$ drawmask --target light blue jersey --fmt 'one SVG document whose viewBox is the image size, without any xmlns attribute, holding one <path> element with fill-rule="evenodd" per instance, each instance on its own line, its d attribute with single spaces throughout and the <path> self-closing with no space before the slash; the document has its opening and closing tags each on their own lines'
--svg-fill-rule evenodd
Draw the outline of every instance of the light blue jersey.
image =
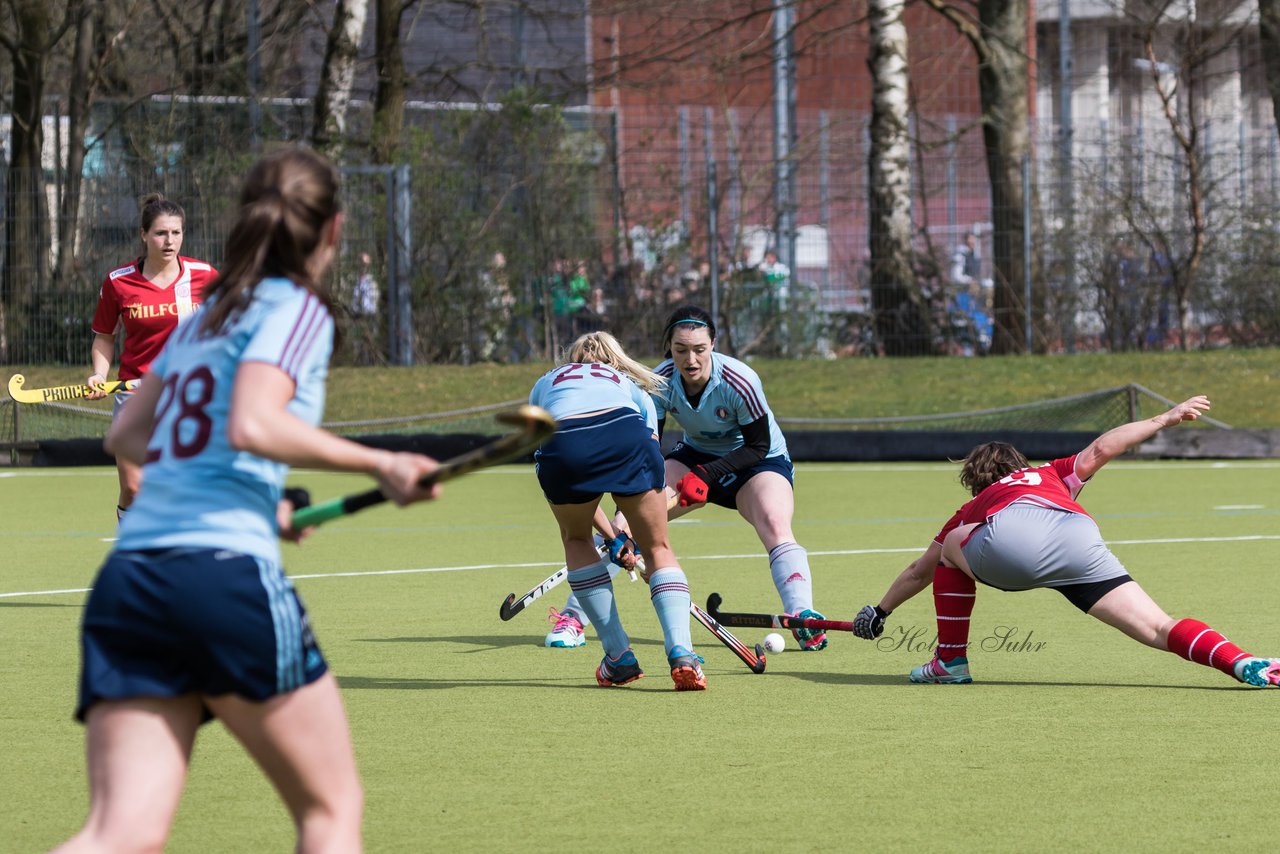
<svg viewBox="0 0 1280 854">
<path fill-rule="evenodd" d="M 535 384 L 529 396 L 530 404 L 545 408 L 557 421 L 579 415 L 619 408 L 626 408 L 640 413 L 653 433 L 658 429 L 654 400 L 628 376 L 605 365 L 597 364 L 568 363 L 555 368 L 544 375 Z"/>
<path fill-rule="evenodd" d="M 333 321 L 317 296 L 286 279 L 270 278 L 258 283 L 251 305 L 218 336 L 199 334 L 200 311 L 183 321 L 149 370 L 164 380 L 143 475 L 144 486 L 120 526 L 117 550 L 188 547 L 223 549 L 278 562 L 279 550 L 276 510 L 289 466 L 231 448 L 226 435 L 234 380 L 241 363 L 262 362 L 277 366 L 295 380 L 295 391 L 287 411 L 314 426 L 322 417 L 326 381 L 333 340 Z"/>
<path fill-rule="evenodd" d="M 654 396 L 658 419 L 673 415 L 684 430 L 684 442 L 696 450 L 717 456 L 723 456 L 743 446 L 741 427 L 767 415 L 770 434 L 770 445 L 767 457 L 789 457 L 785 440 L 767 403 L 760 380 L 755 371 L 740 360 L 711 351 L 712 364 L 710 376 L 696 407 L 691 405 L 673 361 L 668 358 L 655 371 L 667 380 L 668 386 L 663 394 Z"/>
</svg>

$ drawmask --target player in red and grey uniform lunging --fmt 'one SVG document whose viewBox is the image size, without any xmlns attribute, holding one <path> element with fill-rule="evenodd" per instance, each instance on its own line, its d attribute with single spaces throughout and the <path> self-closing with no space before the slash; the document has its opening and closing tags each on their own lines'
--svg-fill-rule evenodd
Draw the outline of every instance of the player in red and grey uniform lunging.
<svg viewBox="0 0 1280 854">
<path fill-rule="evenodd" d="M 120 357 L 119 380 L 126 381 L 142 378 L 180 320 L 199 306 L 204 288 L 217 274 L 210 264 L 180 255 L 186 218 L 182 207 L 155 192 L 143 199 L 140 214 L 140 236 L 146 253 L 133 262 L 110 272 L 104 281 L 91 327 L 95 335 L 91 351 L 92 373 L 85 382 L 93 388 L 106 381 L 115 353 L 115 335 L 122 327 L 125 335 Z M 130 507 L 141 483 L 141 469 L 124 460 L 117 459 L 120 487 L 117 511 L 118 518 Z M 114 400 L 113 421 L 133 393 L 119 391 Z M 102 398 L 102 393 L 87 395 L 91 399 Z"/>
<path fill-rule="evenodd" d="M 932 582 L 938 625 L 938 648 L 934 659 L 912 670 L 910 680 L 919 683 L 971 683 L 967 657 L 970 618 L 976 597 L 976 581 L 1004 590 L 1056 588 L 1081 610 L 1145 644 L 1218 669 L 1246 684 L 1259 687 L 1280 686 L 1280 660 L 1252 656 L 1198 619 L 1173 619 L 1137 584 L 1103 542 L 1096 523 L 1075 500 L 1086 482 L 1107 462 L 1167 427 L 1194 420 L 1211 406 L 1206 396 L 1196 396 L 1153 418 L 1127 424 L 1104 433 L 1080 453 L 1035 468 L 1011 445 L 994 441 L 974 448 L 965 459 L 960 479 L 974 497 L 952 516 L 926 551 L 900 574 L 877 606 L 866 605 L 854 620 L 854 633 L 871 640 L 883 633 L 885 617 Z"/>
</svg>

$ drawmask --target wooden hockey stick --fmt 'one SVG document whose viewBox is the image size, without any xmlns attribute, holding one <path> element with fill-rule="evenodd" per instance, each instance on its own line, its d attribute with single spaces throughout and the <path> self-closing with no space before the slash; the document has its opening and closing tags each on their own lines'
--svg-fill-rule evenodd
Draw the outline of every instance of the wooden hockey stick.
<svg viewBox="0 0 1280 854">
<path fill-rule="evenodd" d="M 443 462 L 438 469 L 419 483 L 424 487 L 453 479 L 479 469 L 509 461 L 533 451 L 556 431 L 556 423 L 549 413 L 539 407 L 527 405 L 514 410 L 498 413 L 494 418 L 501 423 L 521 427 L 518 431 L 499 438 L 481 447 Z M 295 529 L 315 526 L 385 502 L 388 498 L 377 488 L 371 490 L 338 498 L 296 511 L 291 522 Z"/>
</svg>

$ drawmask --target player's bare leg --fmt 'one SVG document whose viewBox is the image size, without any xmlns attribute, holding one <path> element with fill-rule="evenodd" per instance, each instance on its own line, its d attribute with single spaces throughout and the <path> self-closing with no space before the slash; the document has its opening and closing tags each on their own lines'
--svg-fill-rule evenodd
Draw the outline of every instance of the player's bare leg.
<svg viewBox="0 0 1280 854">
<path fill-rule="evenodd" d="M 117 518 L 121 518 L 123 513 L 129 510 L 140 488 L 142 480 L 142 468 L 118 456 L 116 461 L 119 485 L 118 508 Z"/>
<path fill-rule="evenodd" d="M 210 708 L 255 759 L 281 795 L 294 820 L 298 836 L 297 852 L 312 854 L 362 851 L 361 831 L 363 799 L 346 717 L 334 674 L 328 673 L 313 683 L 258 704 L 231 694 L 204 699 Z"/>
<path fill-rule="evenodd" d="M 1119 586 L 1106 593 L 1087 613 L 1145 645 L 1167 651 L 1170 631 L 1177 621 L 1172 618 L 1158 606 L 1137 582 L 1130 581 Z"/>
<path fill-rule="evenodd" d="M 1280 660 L 1257 657 L 1246 652 L 1208 625 L 1196 619 L 1174 619 L 1164 612 L 1136 582 L 1131 581 L 1120 585 L 1103 596 L 1087 613 L 1146 645 L 1171 652 L 1196 663 L 1213 667 L 1247 684 L 1257 687 L 1280 687 Z"/>
<path fill-rule="evenodd" d="M 121 851 L 163 852 L 186 778 L 191 751 L 202 714 L 199 698 L 192 695 L 180 698 L 144 698 L 99 702 L 90 708 L 86 717 L 86 747 L 90 792 L 90 812 L 83 827 L 76 836 L 53 851 L 62 854 L 77 852 Z"/>
</svg>

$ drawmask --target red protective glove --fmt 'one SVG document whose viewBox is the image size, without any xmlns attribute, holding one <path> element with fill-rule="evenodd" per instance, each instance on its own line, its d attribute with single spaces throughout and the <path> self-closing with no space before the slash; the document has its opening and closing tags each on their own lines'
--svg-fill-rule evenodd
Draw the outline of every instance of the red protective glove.
<svg viewBox="0 0 1280 854">
<path fill-rule="evenodd" d="M 679 506 L 686 507 L 695 504 L 705 503 L 708 499 L 708 485 L 696 472 L 690 471 L 678 482 L 676 489 L 679 496 Z"/>
</svg>

